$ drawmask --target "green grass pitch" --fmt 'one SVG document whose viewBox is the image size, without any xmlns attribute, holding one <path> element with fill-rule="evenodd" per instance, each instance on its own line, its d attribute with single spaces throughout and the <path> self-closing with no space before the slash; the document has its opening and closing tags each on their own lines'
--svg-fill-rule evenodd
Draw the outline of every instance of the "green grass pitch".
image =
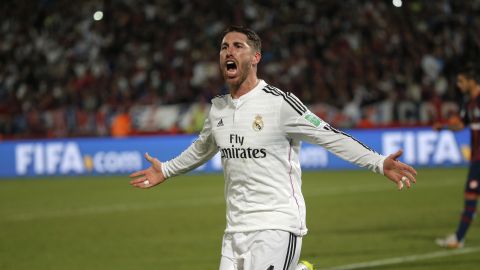
<svg viewBox="0 0 480 270">
<path fill-rule="evenodd" d="M 164 184 L 149 190 L 138 190 L 129 186 L 127 176 L 0 180 L 0 270 L 58 269 L 65 270 L 136 270 L 140 269 L 211 270 L 218 269 L 222 236 L 225 225 L 225 212 L 222 175 L 189 175 L 171 179 Z M 313 262 L 318 269 L 329 269 L 339 266 L 395 258 L 429 254 L 443 251 L 433 243 L 435 238 L 454 231 L 463 203 L 463 187 L 467 172 L 465 168 L 451 169 L 419 169 L 418 182 L 412 189 L 400 192 L 383 177 L 367 171 L 317 172 L 304 172 L 303 190 L 307 205 L 307 224 L 310 232 L 304 239 L 302 258 Z M 480 264 L 479 251 L 452 256 L 448 255 L 377 266 L 369 269 L 477 269 Z M 467 248 L 480 248 L 480 235 L 479 224 L 474 222 L 468 236 Z"/>
</svg>

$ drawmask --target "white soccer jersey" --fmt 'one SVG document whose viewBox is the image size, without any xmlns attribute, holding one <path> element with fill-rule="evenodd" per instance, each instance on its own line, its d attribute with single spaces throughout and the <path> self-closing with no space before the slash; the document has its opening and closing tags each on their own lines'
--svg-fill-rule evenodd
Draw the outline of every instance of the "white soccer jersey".
<svg viewBox="0 0 480 270">
<path fill-rule="evenodd" d="M 212 106 L 199 137 L 193 144 L 177 157 L 163 164 L 163 172 L 166 177 L 170 177 L 187 172 L 203 164 L 220 151 L 224 173 L 227 222 L 226 233 L 244 232 L 260 230 L 275 229 L 288 231 L 300 236 L 306 234 L 307 230 L 305 223 L 305 204 L 301 189 L 301 171 L 299 159 L 300 142 L 304 140 L 324 147 L 338 156 L 359 166 L 367 168 L 375 172 L 383 174 L 383 164 L 385 157 L 375 152 L 346 134 L 333 128 L 312 113 L 292 94 L 283 92 L 261 80 L 257 86 L 246 94 L 235 100 L 229 94 L 212 99 Z"/>
</svg>

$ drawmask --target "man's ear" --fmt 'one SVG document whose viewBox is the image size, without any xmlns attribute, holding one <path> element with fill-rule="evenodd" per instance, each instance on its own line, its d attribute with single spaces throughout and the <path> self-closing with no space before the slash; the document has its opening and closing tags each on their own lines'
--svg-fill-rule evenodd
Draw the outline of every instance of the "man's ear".
<svg viewBox="0 0 480 270">
<path fill-rule="evenodd" d="M 255 52 L 255 54 L 253 58 L 252 63 L 253 66 L 257 66 L 261 59 L 261 53 L 259 52 Z"/>
</svg>

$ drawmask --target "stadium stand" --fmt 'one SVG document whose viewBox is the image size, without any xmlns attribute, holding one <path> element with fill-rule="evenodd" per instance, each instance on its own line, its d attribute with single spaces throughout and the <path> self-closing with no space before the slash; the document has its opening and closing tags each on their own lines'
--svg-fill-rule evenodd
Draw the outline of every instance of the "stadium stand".
<svg viewBox="0 0 480 270">
<path fill-rule="evenodd" d="M 253 1 L 126 0 L 120 1 L 84 1 L 73 4 L 66 0 L 3 0 L 0 6 L 0 139 L 82 136 L 110 136 L 117 115 L 127 113 L 126 126 L 119 134 L 145 134 L 198 132 L 210 98 L 225 91 L 217 66 L 220 32 L 230 24 L 245 24 L 257 31 L 263 39 L 263 58 L 259 71 L 260 77 L 283 90 L 293 92 L 321 117 L 340 128 L 426 125 L 457 110 L 457 95 L 453 76 L 456 68 L 473 59 L 480 60 L 480 1 L 428 0 L 407 1 L 399 8 L 393 6 L 390 1 L 370 0 L 281 1 L 277 0 Z M 103 11 L 103 18 L 97 21 L 92 18 L 96 10 Z"/>
</svg>

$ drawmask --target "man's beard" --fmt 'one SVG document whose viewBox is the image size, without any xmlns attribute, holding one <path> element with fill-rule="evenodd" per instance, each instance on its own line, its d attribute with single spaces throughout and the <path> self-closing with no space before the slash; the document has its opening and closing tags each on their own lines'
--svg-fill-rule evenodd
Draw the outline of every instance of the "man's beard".
<svg viewBox="0 0 480 270">
<path fill-rule="evenodd" d="M 231 84 L 229 84 L 229 86 L 232 90 L 236 90 L 239 89 L 243 82 L 245 82 L 251 69 L 251 65 L 250 67 L 249 63 L 243 63 L 241 67 L 241 70 L 244 71 L 240 73 L 240 76 L 237 81 L 236 81 Z M 228 78 L 225 73 L 225 79 L 227 82 Z"/>
</svg>

